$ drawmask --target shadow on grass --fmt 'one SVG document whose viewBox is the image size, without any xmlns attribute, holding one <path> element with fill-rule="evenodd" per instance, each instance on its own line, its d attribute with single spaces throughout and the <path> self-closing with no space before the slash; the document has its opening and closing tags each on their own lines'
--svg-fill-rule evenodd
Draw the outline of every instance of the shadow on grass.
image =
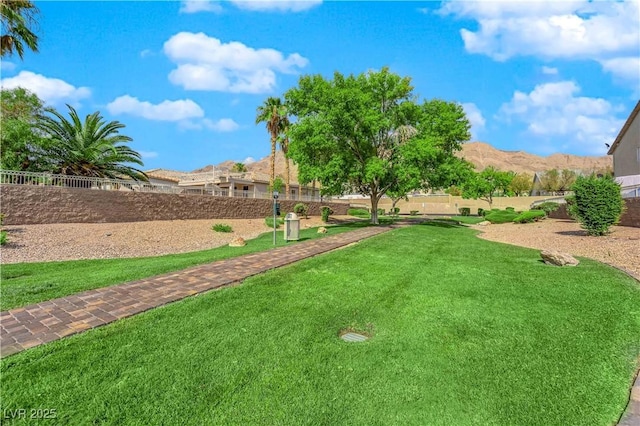
<svg viewBox="0 0 640 426">
<path fill-rule="evenodd" d="M 441 219 L 437 219 L 439 220 L 429 220 L 419 224 L 423 226 L 428 226 L 442 228 L 466 228 L 466 226 L 459 223 L 459 222 Z"/>
</svg>

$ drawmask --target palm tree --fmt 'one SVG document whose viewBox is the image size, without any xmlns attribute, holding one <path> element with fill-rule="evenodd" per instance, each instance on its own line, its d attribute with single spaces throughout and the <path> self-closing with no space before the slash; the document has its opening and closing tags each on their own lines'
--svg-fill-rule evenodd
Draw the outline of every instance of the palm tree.
<svg viewBox="0 0 640 426">
<path fill-rule="evenodd" d="M 39 119 L 37 127 L 44 135 L 48 142 L 48 146 L 43 153 L 52 173 L 68 175 L 97 177 L 120 178 L 127 176 L 136 180 L 149 181 L 144 172 L 125 164 L 130 163 L 143 165 L 140 154 L 123 144 L 133 141 L 130 137 L 119 134 L 119 129 L 126 127 L 118 121 L 105 122 L 103 118 L 98 111 L 86 116 L 83 124 L 73 106 L 68 105 L 71 122 L 55 109 L 46 110 L 53 116 L 42 115 Z"/>
<path fill-rule="evenodd" d="M 263 104 L 257 108 L 256 125 L 265 121 L 267 130 L 271 137 L 270 179 L 270 186 L 273 187 L 275 176 L 275 162 L 277 139 L 282 130 L 282 120 L 285 115 L 286 117 L 285 109 L 280 98 L 273 97 L 269 97 Z"/>
<path fill-rule="evenodd" d="M 24 53 L 25 45 L 34 52 L 38 52 L 38 37 L 31 31 L 31 27 L 35 24 L 35 16 L 38 12 L 36 6 L 29 0 L 0 0 L 0 19 L 2 28 L 2 32 L 0 36 L 0 56 L 12 55 L 15 51 L 22 60 Z"/>
<path fill-rule="evenodd" d="M 283 110 L 284 114 L 280 121 L 281 127 L 281 132 L 278 138 L 278 142 L 281 150 L 284 155 L 285 161 L 285 174 L 286 172 L 285 185 L 286 197 L 288 200 L 290 193 L 290 162 L 288 154 L 289 145 L 288 130 L 290 123 L 288 116 L 286 114 L 286 106 Z"/>
<path fill-rule="evenodd" d="M 232 172 L 247 172 L 247 168 L 244 163 L 240 162 L 236 162 L 232 167 Z"/>
</svg>

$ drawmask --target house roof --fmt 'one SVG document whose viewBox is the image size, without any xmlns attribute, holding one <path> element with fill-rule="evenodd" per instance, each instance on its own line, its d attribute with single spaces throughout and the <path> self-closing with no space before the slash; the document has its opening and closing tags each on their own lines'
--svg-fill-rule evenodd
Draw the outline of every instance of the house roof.
<svg viewBox="0 0 640 426">
<path fill-rule="evenodd" d="M 158 168 L 145 171 L 145 173 L 149 178 L 153 178 L 165 180 L 175 182 L 179 182 L 181 177 L 188 173 L 167 169 Z"/>
<path fill-rule="evenodd" d="M 626 121 L 616 138 L 614 142 L 607 153 L 608 155 L 612 155 L 620 143 L 620 142 L 624 136 L 634 120 L 640 111 L 640 99 Z"/>
</svg>

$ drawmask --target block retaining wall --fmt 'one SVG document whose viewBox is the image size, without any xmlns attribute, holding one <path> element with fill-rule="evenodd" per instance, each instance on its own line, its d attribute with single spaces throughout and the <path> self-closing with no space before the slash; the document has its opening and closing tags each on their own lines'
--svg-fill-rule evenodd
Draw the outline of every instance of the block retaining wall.
<svg viewBox="0 0 640 426">
<path fill-rule="evenodd" d="M 640 198 L 629 198 L 625 199 L 625 210 L 620 220 L 619 225 L 622 226 L 636 227 L 640 228 Z M 550 214 L 550 218 L 563 219 L 572 219 L 567 212 L 566 205 L 560 205 L 559 209 Z"/>
<path fill-rule="evenodd" d="M 161 220 L 209 219 L 244 219 L 263 218 L 272 214 L 272 200 L 191 195 L 109 191 L 54 187 L 48 186 L 0 185 L 0 211 L 5 214 L 4 224 L 11 225 L 66 223 L 92 223 L 131 222 Z M 350 204 L 322 202 L 303 202 L 309 206 L 309 215 L 320 215 L 320 207 L 326 205 L 331 207 L 335 214 L 346 215 Z M 281 213 L 292 212 L 294 205 L 303 201 L 281 200 Z"/>
</svg>

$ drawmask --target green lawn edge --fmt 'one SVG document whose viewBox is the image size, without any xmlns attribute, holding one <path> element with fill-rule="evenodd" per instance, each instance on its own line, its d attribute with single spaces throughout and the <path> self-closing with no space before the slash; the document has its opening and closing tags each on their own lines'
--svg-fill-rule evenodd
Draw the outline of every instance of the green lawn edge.
<svg viewBox="0 0 640 426">
<path fill-rule="evenodd" d="M 300 230 L 300 240 L 287 242 L 283 240 L 282 231 L 278 232 L 275 247 L 273 243 L 273 231 L 266 232 L 255 238 L 246 241 L 246 246 L 242 247 L 223 246 L 210 249 L 192 252 L 149 257 L 79 260 L 52 262 L 22 263 L 1 265 L 0 272 L 0 310 L 3 311 L 98 288 L 107 287 L 176 271 L 199 265 L 285 246 L 292 246 L 299 242 L 325 237 L 361 228 L 370 224 L 365 221 L 325 225 L 327 234 L 317 234 L 317 227 Z"/>
</svg>

